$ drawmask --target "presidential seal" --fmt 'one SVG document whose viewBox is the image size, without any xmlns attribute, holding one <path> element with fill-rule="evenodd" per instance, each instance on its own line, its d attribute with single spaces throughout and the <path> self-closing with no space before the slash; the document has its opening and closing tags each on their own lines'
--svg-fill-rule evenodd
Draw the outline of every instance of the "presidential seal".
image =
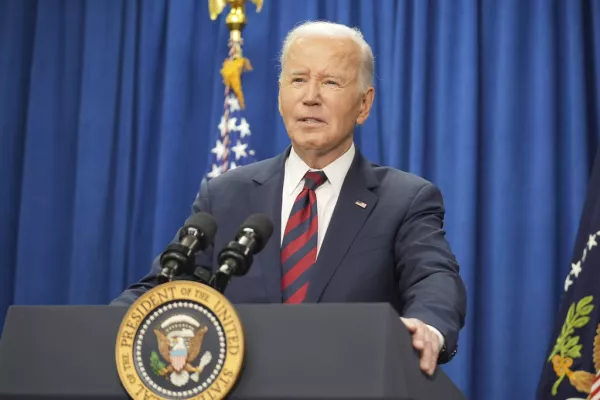
<svg viewBox="0 0 600 400">
<path fill-rule="evenodd" d="M 244 335 L 241 323 L 234 308 L 222 294 L 208 286 L 190 281 L 174 281 L 157 286 L 143 295 L 130 307 L 121 324 L 116 343 L 116 361 L 119 377 L 125 389 L 133 399 L 193 399 L 212 400 L 223 399 L 230 393 L 238 379 L 243 365 L 244 353 Z"/>
</svg>

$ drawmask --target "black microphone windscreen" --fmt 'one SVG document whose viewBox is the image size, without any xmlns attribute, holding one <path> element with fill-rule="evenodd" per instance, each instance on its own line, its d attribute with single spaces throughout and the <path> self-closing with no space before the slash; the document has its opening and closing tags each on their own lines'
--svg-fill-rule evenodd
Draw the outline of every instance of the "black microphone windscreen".
<svg viewBox="0 0 600 400">
<path fill-rule="evenodd" d="M 251 214 L 245 221 L 241 226 L 239 233 L 241 234 L 245 228 L 250 228 L 257 234 L 258 238 L 258 244 L 254 251 L 255 254 L 262 250 L 270 238 L 273 232 L 273 225 L 269 218 L 264 215 L 260 214 Z"/>
<path fill-rule="evenodd" d="M 215 218 L 211 215 L 202 211 L 191 216 L 185 221 L 184 230 L 188 227 L 195 227 L 198 231 L 203 232 L 205 237 L 208 244 L 212 244 L 217 230 L 217 224 Z"/>
</svg>

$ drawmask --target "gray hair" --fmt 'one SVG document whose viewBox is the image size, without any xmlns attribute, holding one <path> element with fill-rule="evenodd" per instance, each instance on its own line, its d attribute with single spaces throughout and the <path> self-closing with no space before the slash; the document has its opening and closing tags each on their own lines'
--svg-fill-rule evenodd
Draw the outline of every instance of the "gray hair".
<svg viewBox="0 0 600 400">
<path fill-rule="evenodd" d="M 374 67 L 374 56 L 371 48 L 358 28 L 351 28 L 341 24 L 324 21 L 308 21 L 297 26 L 288 33 L 284 41 L 280 58 L 281 71 L 283 71 L 284 63 L 291 44 L 296 40 L 302 37 L 312 36 L 323 37 L 336 37 L 352 39 L 359 47 L 361 54 L 361 67 L 359 70 L 359 89 L 364 93 L 369 87 L 373 85 Z M 282 77 L 280 73 L 280 82 Z"/>
</svg>

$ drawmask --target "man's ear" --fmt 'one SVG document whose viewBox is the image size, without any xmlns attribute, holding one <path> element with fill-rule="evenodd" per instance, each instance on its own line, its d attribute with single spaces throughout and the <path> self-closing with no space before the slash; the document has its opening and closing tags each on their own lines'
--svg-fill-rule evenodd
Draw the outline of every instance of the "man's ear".
<svg viewBox="0 0 600 400">
<path fill-rule="evenodd" d="M 278 108 L 280 115 L 282 115 L 281 106 L 281 81 L 279 81 L 278 86 L 279 87 L 278 94 Z"/>
<path fill-rule="evenodd" d="M 361 104 L 360 112 L 357 118 L 356 122 L 358 125 L 362 125 L 368 117 L 370 113 L 374 99 L 375 91 L 374 87 L 369 87 L 369 88 L 362 97 Z"/>
</svg>

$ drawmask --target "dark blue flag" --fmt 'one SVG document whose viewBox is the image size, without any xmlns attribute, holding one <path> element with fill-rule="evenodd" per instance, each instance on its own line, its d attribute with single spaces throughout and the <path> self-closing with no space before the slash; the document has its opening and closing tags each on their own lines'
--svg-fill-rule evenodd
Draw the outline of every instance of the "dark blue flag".
<svg viewBox="0 0 600 400">
<path fill-rule="evenodd" d="M 579 399 L 600 400 L 600 245 L 600 148 L 596 155 L 583 210 L 569 272 L 565 279 L 563 295 L 556 324 L 538 388 L 537 397 L 541 400 L 554 400 Z"/>
</svg>

